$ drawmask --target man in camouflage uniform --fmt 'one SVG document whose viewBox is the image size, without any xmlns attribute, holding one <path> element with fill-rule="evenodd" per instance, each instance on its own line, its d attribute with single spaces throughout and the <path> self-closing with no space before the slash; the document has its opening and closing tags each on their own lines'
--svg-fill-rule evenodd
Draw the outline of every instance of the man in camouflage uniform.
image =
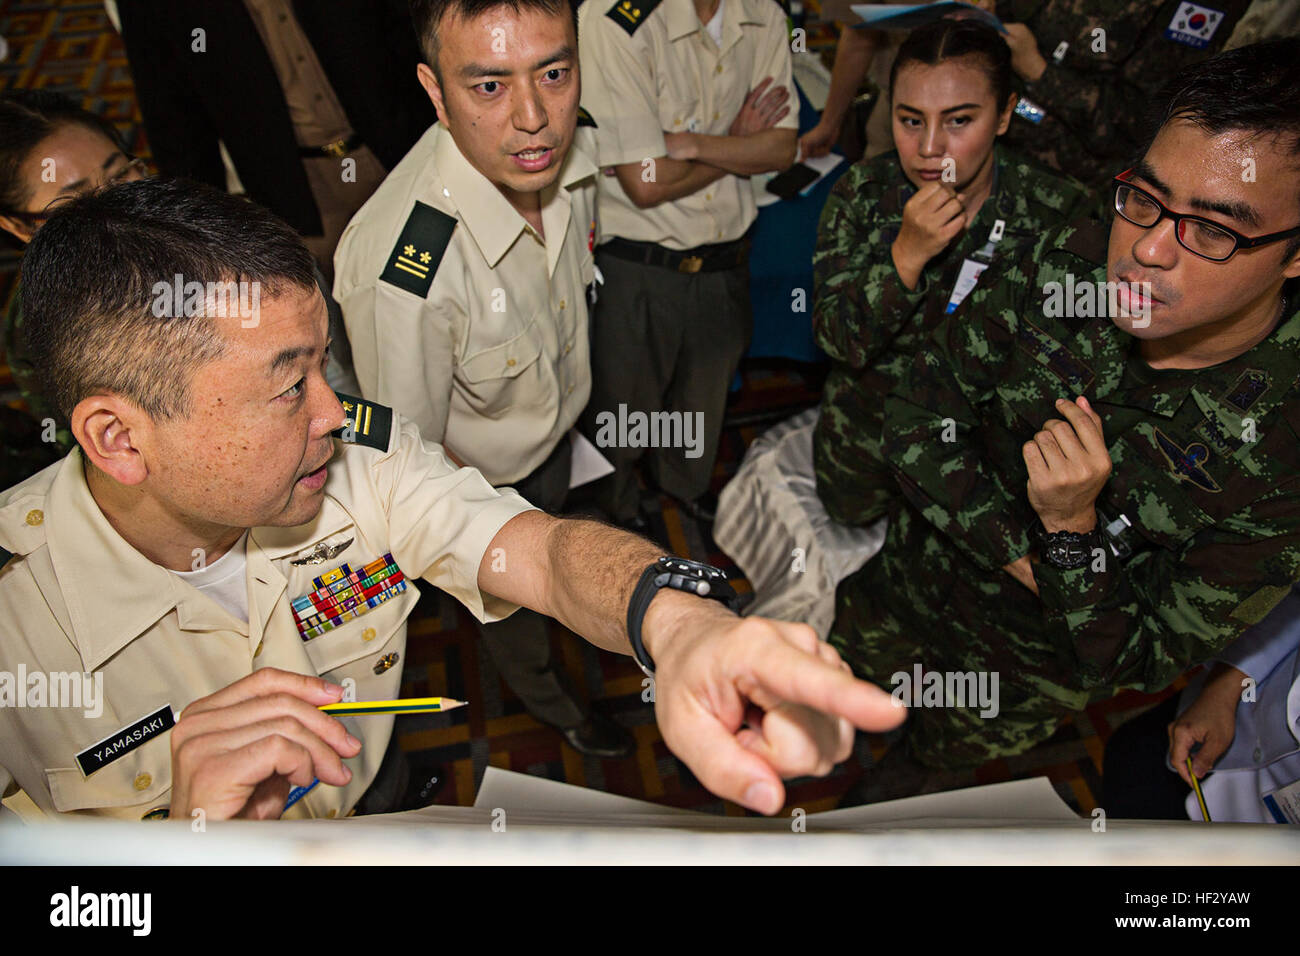
<svg viewBox="0 0 1300 956">
<path fill-rule="evenodd" d="M 898 490 L 878 447 L 884 399 L 943 317 L 963 262 L 985 247 L 999 219 L 1005 231 L 995 246 L 1003 255 L 1042 234 L 1044 230 L 1093 209 L 1092 195 L 1079 184 L 996 147 L 994 190 L 960 237 L 926 265 L 915 289 L 906 288 L 888 251 L 900 232 L 905 204 L 918 192 L 904 174 L 896 151 L 853 165 L 837 183 L 822 214 L 814 259 L 815 285 L 813 323 L 817 343 L 832 358 L 833 366 L 824 384 L 821 414 L 812 440 L 818 494 L 831 517 L 845 524 L 868 524 L 883 514 Z"/>
<path fill-rule="evenodd" d="M 1006 39 L 1013 52 L 1013 67 L 1026 86 L 1007 140 L 1014 148 L 1093 185 L 1103 186 L 1136 155 L 1142 140 L 1144 117 L 1152 99 L 1163 84 L 1221 49 L 1250 5 L 1250 0 L 1208 0 L 1204 5 L 1173 0 L 1153 4 L 1150 0 L 1002 0 L 995 9 L 1009 30 Z"/>
<path fill-rule="evenodd" d="M 895 509 L 882 555 L 840 585 L 831 640 L 859 675 L 886 683 L 900 670 L 998 673 L 997 717 L 981 718 L 978 707 L 923 707 L 911 713 L 910 749 L 929 767 L 955 767 L 1022 752 L 1050 736 L 1062 718 L 1125 687 L 1159 691 L 1189 666 L 1210 657 L 1276 605 L 1300 576 L 1300 315 L 1294 297 L 1300 270 L 1300 175 L 1293 163 L 1300 136 L 1300 42 L 1292 40 L 1231 51 L 1187 72 L 1145 157 L 1125 178 L 1141 189 L 1123 208 L 1146 225 L 1117 216 L 1109 236 L 1098 226 L 1068 226 L 1047 235 L 1022 257 L 990 272 L 936 334 L 886 401 L 883 445 L 907 500 Z M 1117 297 L 1133 319 L 1088 308 L 1079 291 L 1106 282 L 1140 283 L 1145 290 Z M 1213 249 L 1223 261 L 1209 261 L 1184 242 L 1206 248 L 1210 225 L 1169 220 L 1193 212 L 1246 238 Z M 1059 544 L 1073 534 L 1085 563 L 1064 559 Z"/>
</svg>

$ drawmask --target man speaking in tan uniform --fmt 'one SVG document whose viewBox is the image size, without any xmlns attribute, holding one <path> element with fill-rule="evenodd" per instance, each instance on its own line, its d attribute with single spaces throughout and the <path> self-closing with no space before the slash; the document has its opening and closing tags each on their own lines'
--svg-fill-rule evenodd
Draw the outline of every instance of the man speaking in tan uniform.
<svg viewBox="0 0 1300 956">
<path fill-rule="evenodd" d="M 565 0 L 514 10 L 507 4 L 422 0 L 411 7 L 427 61 L 417 73 L 440 117 L 348 225 L 336 254 L 335 296 L 342 309 L 362 394 L 413 419 L 427 441 L 442 443 L 455 460 L 476 466 L 493 485 L 514 487 L 528 500 L 551 513 L 563 511 L 570 478 L 570 432 L 590 392 L 586 287 L 594 281 L 595 177 L 593 119 L 581 111 L 574 14 Z M 597 757 L 627 757 L 636 745 L 627 730 L 577 699 L 552 658 L 548 622 L 529 611 L 479 629 L 498 670 L 535 718 L 557 729 L 574 748 Z"/>
<path fill-rule="evenodd" d="M 391 717 L 332 717 L 318 710 L 351 690 L 357 701 L 396 697 L 417 576 L 453 595 L 481 620 L 498 619 L 523 604 L 557 619 L 601 648 L 634 655 L 654 677 L 656 715 L 668 746 L 717 794 L 770 814 L 783 806 L 781 777 L 826 772 L 851 751 L 853 728 L 886 730 L 904 717 L 884 691 L 853 679 L 836 654 L 803 625 L 737 617 L 700 587 L 709 572 L 675 558 L 668 574 L 653 544 L 599 523 L 551 518 L 511 491 L 498 492 L 473 468 L 457 468 L 408 421 L 383 406 L 336 395 L 327 385 L 328 317 L 308 252 L 290 227 L 250 202 L 194 184 L 147 181 L 116 186 L 69 203 L 40 230 L 24 258 L 24 311 L 31 352 L 78 444 L 70 454 L 0 497 L 0 794 L 24 794 L 45 814 L 224 819 L 281 816 L 291 787 L 320 783 L 288 812 L 311 817 L 347 815 L 368 791 L 391 736 Z M 218 284 L 235 282 L 252 294 L 210 308 Z M 96 690 L 94 703 L 65 697 L 74 678 Z M 23 675 L 22 705 L 15 697 L 15 675 Z"/>
</svg>

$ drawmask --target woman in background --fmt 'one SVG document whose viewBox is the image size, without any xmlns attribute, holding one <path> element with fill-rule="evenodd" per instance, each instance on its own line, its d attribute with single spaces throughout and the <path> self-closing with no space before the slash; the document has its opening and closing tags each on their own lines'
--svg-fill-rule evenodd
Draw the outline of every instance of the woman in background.
<svg viewBox="0 0 1300 956">
<path fill-rule="evenodd" d="M 105 185 L 144 178 L 147 173 L 145 162 L 130 155 L 112 123 L 86 110 L 66 95 L 45 90 L 15 90 L 0 96 L 0 226 L 25 245 L 62 203 Z M 21 335 L 22 320 L 20 291 L 16 282 L 10 306 L 3 317 L 3 351 L 16 383 L 35 423 L 5 407 L 5 441 L 0 453 L 0 489 L 15 484 L 44 467 L 72 447 L 71 434 L 52 404 L 44 398 L 38 373 L 27 357 Z"/>
<path fill-rule="evenodd" d="M 879 445 L 884 398 L 945 315 L 955 309 L 988 263 L 1050 227 L 1094 210 L 1095 200 L 1082 184 L 1017 156 L 995 142 L 1007 129 L 1016 103 L 1010 50 L 994 28 L 976 20 L 940 20 L 912 32 L 899 50 L 890 75 L 890 106 L 896 150 L 853 165 L 836 185 L 822 215 L 815 257 L 814 329 L 817 342 L 833 359 L 812 444 L 818 494 L 831 517 L 845 524 L 864 525 L 884 515 L 897 490 Z"/>
</svg>

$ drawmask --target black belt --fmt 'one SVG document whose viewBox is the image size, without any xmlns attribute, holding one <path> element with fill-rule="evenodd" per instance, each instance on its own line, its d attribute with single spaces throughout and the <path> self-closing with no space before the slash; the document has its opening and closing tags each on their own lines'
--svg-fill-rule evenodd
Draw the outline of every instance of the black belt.
<svg viewBox="0 0 1300 956">
<path fill-rule="evenodd" d="M 654 243 L 615 238 L 601 244 L 597 250 L 627 261 L 662 267 L 689 274 L 718 271 L 734 268 L 745 263 L 749 253 L 749 233 L 743 237 L 730 242 L 700 246 L 687 250 L 672 250 Z"/>
<path fill-rule="evenodd" d="M 321 146 L 311 147 L 299 147 L 299 154 L 304 157 L 332 157 L 339 158 L 359 148 L 363 143 L 362 139 L 359 134 L 353 133 L 350 137 L 334 141 Z"/>
</svg>

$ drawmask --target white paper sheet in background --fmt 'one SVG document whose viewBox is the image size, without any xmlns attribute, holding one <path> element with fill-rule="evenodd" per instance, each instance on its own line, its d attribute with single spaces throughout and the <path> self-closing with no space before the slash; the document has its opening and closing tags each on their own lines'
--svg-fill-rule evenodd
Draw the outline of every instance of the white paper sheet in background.
<svg viewBox="0 0 1300 956">
<path fill-rule="evenodd" d="M 571 455 L 571 467 L 569 485 L 571 489 L 590 482 L 614 472 L 614 467 L 589 440 L 576 429 L 571 429 L 568 436 L 572 444 Z"/>
<path fill-rule="evenodd" d="M 622 822 L 686 829 L 787 829 L 790 822 L 786 818 L 728 817 L 661 805 L 496 768 L 488 767 L 473 806 L 479 810 L 504 809 L 508 813 L 525 814 L 533 823 L 554 815 L 554 822 L 572 824 L 580 818 L 588 825 L 618 825 Z M 910 827 L 985 826 L 1047 821 L 1081 822 L 1080 818 L 1061 800 L 1046 777 L 1039 777 L 901 799 L 872 805 L 809 814 L 806 819 L 809 829 L 844 829 L 906 825 Z"/>
</svg>

